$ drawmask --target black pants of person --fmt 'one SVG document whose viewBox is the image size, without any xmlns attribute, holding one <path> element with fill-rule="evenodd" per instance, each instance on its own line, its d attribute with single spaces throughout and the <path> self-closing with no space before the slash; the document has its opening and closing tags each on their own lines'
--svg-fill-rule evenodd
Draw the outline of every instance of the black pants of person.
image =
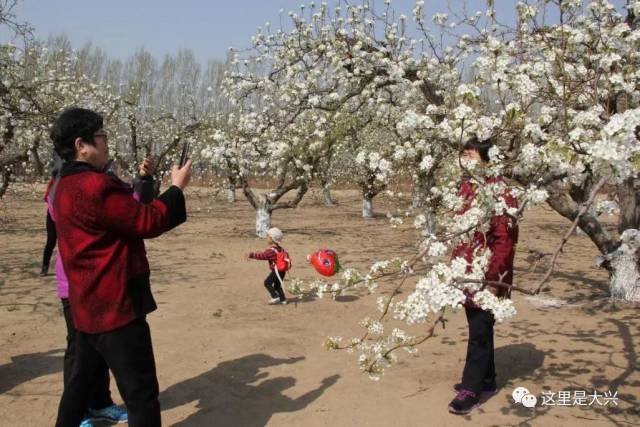
<svg viewBox="0 0 640 427">
<path fill-rule="evenodd" d="M 462 381 L 462 388 L 478 394 L 482 391 L 484 385 L 491 385 L 495 384 L 494 341 L 493 337 L 495 320 L 491 312 L 475 308 L 465 308 L 466 316 L 468 321 L 469 335 L 465 367 L 464 366 Z"/>
<path fill-rule="evenodd" d="M 285 301 L 286 299 L 282 286 L 281 282 L 276 275 L 276 271 L 274 268 L 264 281 L 264 286 L 268 291 L 272 299 L 273 298 L 277 298 L 281 301 Z M 283 282 L 286 272 L 277 272 Z"/>
<path fill-rule="evenodd" d="M 146 319 L 142 317 L 118 329 L 104 333 L 90 334 L 79 331 L 76 332 L 76 349 L 74 365 L 60 403 L 56 427 L 78 426 L 87 406 L 88 394 L 93 384 L 95 375 L 104 359 L 113 373 L 128 411 L 128 425 L 132 427 L 155 427 L 161 425 L 160 407 L 158 399 L 159 390 L 150 332 Z"/>
<path fill-rule="evenodd" d="M 47 238 L 43 253 L 42 267 L 48 269 L 52 255 L 54 249 L 56 244 L 57 239 L 57 235 L 56 231 L 55 224 L 48 211 L 47 210 L 46 226 Z"/>
<path fill-rule="evenodd" d="M 96 370 L 92 380 L 92 385 L 88 394 L 87 407 L 93 409 L 102 409 L 107 407 L 113 405 L 109 387 L 110 385 L 109 368 L 103 359 L 97 362 Z M 67 329 L 67 346 L 64 356 L 63 379 L 66 388 L 73 369 L 75 360 L 76 344 L 76 332 L 73 323 L 73 319 L 68 299 L 64 298 L 62 300 L 63 311 Z"/>
</svg>

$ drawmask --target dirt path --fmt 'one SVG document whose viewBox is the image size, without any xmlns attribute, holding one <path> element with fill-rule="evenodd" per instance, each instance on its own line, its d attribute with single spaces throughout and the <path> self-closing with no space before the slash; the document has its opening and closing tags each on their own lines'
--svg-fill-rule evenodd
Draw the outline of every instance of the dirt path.
<svg viewBox="0 0 640 427">
<path fill-rule="evenodd" d="M 176 231 L 148 243 L 148 254 L 152 268 L 152 285 L 159 309 L 149 316 L 158 368 L 164 424 L 186 426 L 383 426 L 534 425 L 557 426 L 639 425 L 640 376 L 637 359 L 640 352 L 640 320 L 637 307 L 611 305 L 606 298 L 606 275 L 592 266 L 596 250 L 583 235 L 572 238 L 562 256 L 550 292 L 535 300 L 515 295 L 519 315 L 496 328 L 496 361 L 500 392 L 469 417 L 455 417 L 446 411 L 453 394 L 452 385 L 459 380 L 466 350 L 466 322 L 463 311 L 450 314 L 446 329 L 420 348 L 418 355 L 399 354 L 401 361 L 376 383 L 358 372 L 356 355 L 323 350 L 322 344 L 327 335 L 349 337 L 360 335 L 359 320 L 375 313 L 376 295 L 359 294 L 342 297 L 339 301 L 310 299 L 283 306 L 269 306 L 262 282 L 267 272 L 265 263 L 244 261 L 243 254 L 266 245 L 253 237 L 253 211 L 243 199 L 233 205 L 203 197 L 203 188 L 189 192 L 190 220 Z M 62 388 L 62 356 L 65 343 L 65 329 L 53 277 L 37 277 L 44 239 L 44 204 L 33 194 L 18 186 L 0 206 L 0 339 L 0 425 L 15 426 L 52 425 Z M 407 225 L 392 230 L 383 214 L 368 222 L 359 217 L 360 203 L 355 192 L 336 192 L 340 205 L 327 209 L 310 197 L 296 210 L 275 212 L 274 223 L 285 231 L 285 246 L 294 258 L 293 277 L 316 277 L 304 261 L 305 255 L 323 246 L 337 250 L 344 265 L 364 268 L 375 260 L 411 254 L 416 233 Z M 529 248 L 551 253 L 568 223 L 545 208 L 530 212 L 522 225 L 516 276 L 519 284 L 531 287 L 543 268 L 531 273 L 525 259 Z M 617 405 L 539 406 L 532 410 L 513 403 L 510 392 L 517 386 L 524 386 L 540 399 L 543 391 L 557 392 L 617 392 Z M 394 209 L 389 200 L 376 208 L 382 213 Z M 111 389 L 117 402 L 121 402 L 114 382 Z M 392 285 L 382 284 L 382 292 Z"/>
</svg>

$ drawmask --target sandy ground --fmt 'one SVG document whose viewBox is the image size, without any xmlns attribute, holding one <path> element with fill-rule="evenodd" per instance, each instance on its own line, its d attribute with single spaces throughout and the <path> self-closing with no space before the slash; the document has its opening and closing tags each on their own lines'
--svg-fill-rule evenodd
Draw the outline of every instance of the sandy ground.
<svg viewBox="0 0 640 427">
<path fill-rule="evenodd" d="M 640 375 L 638 368 L 640 325 L 637 306 L 614 305 L 607 301 L 606 274 L 593 267 L 596 249 L 583 235 L 572 238 L 559 262 L 558 271 L 543 297 L 533 300 L 517 293 L 518 316 L 496 327 L 496 361 L 500 391 L 467 418 L 448 414 L 447 405 L 454 395 L 452 385 L 460 379 L 466 348 L 466 320 L 463 312 L 449 314 L 447 327 L 425 344 L 417 355 L 399 354 L 401 362 L 388 371 L 380 382 L 373 382 L 359 372 L 355 354 L 325 351 L 321 345 L 327 336 L 355 337 L 361 333 L 358 321 L 375 313 L 376 295 L 357 293 L 338 300 L 307 298 L 286 306 L 269 306 L 262 281 L 268 270 L 264 262 L 244 261 L 243 254 L 266 246 L 252 235 L 254 220 L 252 208 L 242 198 L 234 205 L 208 197 L 204 188 L 189 190 L 189 221 L 177 230 L 148 243 L 148 254 L 152 268 L 152 285 L 159 309 L 149 316 L 157 363 L 164 425 L 188 426 L 392 426 L 527 425 L 563 426 L 639 425 Z M 62 357 L 65 344 L 65 327 L 53 277 L 37 278 L 44 239 L 45 206 L 39 199 L 41 187 L 15 186 L 0 206 L 0 426 L 52 426 L 62 388 Z M 285 246 L 294 258 L 293 277 L 315 277 L 303 257 L 322 246 L 337 250 L 344 265 L 365 268 L 375 260 L 412 254 L 416 232 L 408 225 L 392 230 L 383 214 L 395 208 L 391 201 L 378 201 L 378 218 L 363 221 L 359 216 L 360 203 L 356 192 L 342 191 L 335 194 L 341 204 L 332 208 L 323 207 L 311 194 L 297 210 L 276 211 L 273 223 L 285 231 Z M 529 248 L 551 253 L 570 224 L 546 208 L 529 211 L 521 227 L 516 276 L 519 284 L 530 287 L 543 274 L 543 263 L 533 273 L 525 260 Z M 581 406 L 539 405 L 533 410 L 514 403 L 510 393 L 521 385 L 541 400 L 542 392 L 617 392 L 617 402 Z M 382 283 L 380 291 L 388 291 L 394 283 Z M 112 381 L 114 400 L 122 401 Z"/>
</svg>

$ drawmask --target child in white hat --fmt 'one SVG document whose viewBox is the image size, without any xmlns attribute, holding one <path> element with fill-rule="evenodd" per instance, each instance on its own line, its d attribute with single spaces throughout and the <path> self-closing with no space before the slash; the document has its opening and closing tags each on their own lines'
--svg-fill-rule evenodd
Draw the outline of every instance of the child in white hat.
<svg viewBox="0 0 640 427">
<path fill-rule="evenodd" d="M 262 252 L 253 252 L 247 255 L 248 259 L 264 260 L 268 261 L 271 272 L 264 281 L 264 285 L 271 297 L 268 304 L 288 304 L 282 286 L 286 271 L 290 268 L 291 264 L 290 258 L 287 252 L 283 249 L 281 245 L 283 238 L 283 232 L 278 228 L 274 227 L 267 230 L 267 241 L 270 247 Z"/>
</svg>

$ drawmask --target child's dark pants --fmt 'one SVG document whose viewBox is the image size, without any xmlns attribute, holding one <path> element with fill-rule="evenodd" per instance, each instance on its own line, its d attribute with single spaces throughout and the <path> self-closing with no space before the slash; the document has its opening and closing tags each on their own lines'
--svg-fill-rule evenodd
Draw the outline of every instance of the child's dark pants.
<svg viewBox="0 0 640 427">
<path fill-rule="evenodd" d="M 462 382 L 462 388 L 478 394 L 482 391 L 484 385 L 494 385 L 496 376 L 495 371 L 493 329 L 495 322 L 494 318 L 491 312 L 486 311 L 476 308 L 465 308 L 467 318 L 469 327 L 469 335 L 466 361 L 463 373 Z"/>
<path fill-rule="evenodd" d="M 282 284 L 276 275 L 276 271 L 274 268 L 264 281 L 264 285 L 267 290 L 272 298 L 277 298 L 281 301 L 285 301 L 286 299 L 284 292 L 282 288 Z M 278 272 L 281 280 L 285 280 L 284 279 L 286 272 Z"/>
</svg>

